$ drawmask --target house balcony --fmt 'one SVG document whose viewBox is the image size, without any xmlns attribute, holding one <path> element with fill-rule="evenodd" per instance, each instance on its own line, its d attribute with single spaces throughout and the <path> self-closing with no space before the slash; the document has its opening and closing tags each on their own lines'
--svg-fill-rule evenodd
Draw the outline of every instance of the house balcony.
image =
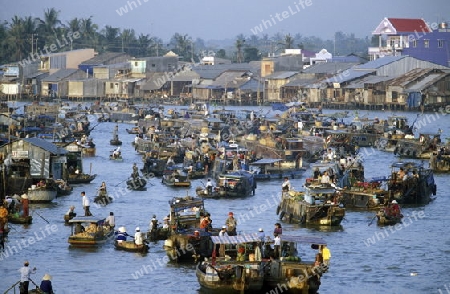
<svg viewBox="0 0 450 294">
<path fill-rule="evenodd" d="M 369 56 L 374 57 L 376 57 L 372 59 L 375 59 L 379 57 L 388 56 L 394 56 L 401 55 L 401 50 L 402 52 L 403 48 L 397 44 L 394 45 L 396 46 L 376 47 L 370 47 L 368 48 L 368 52 Z"/>
</svg>

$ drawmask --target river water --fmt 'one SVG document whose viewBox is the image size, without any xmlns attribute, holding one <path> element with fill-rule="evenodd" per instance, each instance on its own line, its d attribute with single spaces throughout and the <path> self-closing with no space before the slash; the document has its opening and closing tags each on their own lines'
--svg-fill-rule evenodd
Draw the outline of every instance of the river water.
<svg viewBox="0 0 450 294">
<path fill-rule="evenodd" d="M 130 124 L 119 124 L 119 137 L 124 143 L 122 149 L 124 162 L 113 162 L 108 159 L 114 123 L 101 123 L 91 134 L 97 146 L 97 157 L 84 159 L 84 170 L 99 174 L 91 184 L 75 186 L 71 195 L 58 198 L 50 205 L 32 205 L 33 225 L 13 225 L 5 251 L 0 260 L 0 293 L 4 291 L 20 279 L 18 271 L 24 260 L 29 260 L 31 267 L 37 267 L 37 272 L 31 277 L 38 284 L 45 273 L 52 274 L 55 293 L 175 293 L 181 291 L 187 294 L 201 293 L 195 274 L 195 264 L 168 264 L 164 259 L 163 241 L 151 244 L 149 254 L 143 255 L 115 250 L 112 243 L 97 249 L 77 249 L 68 247 L 67 239 L 70 234 L 70 227 L 64 225 L 63 215 L 71 205 L 76 206 L 76 212 L 82 215 L 80 191 L 85 191 L 92 200 L 102 181 L 106 182 L 109 193 L 115 196 L 115 201 L 106 207 L 91 206 L 92 214 L 105 217 L 113 210 L 116 216 L 116 227 L 124 225 L 131 234 L 137 225 L 145 232 L 153 213 L 161 220 L 168 212 L 168 201 L 175 196 L 195 195 L 195 188 L 202 185 L 200 180 L 195 180 L 189 189 L 175 189 L 163 186 L 158 179 L 151 179 L 147 191 L 127 191 L 123 182 L 131 173 L 134 161 L 142 166 L 141 158 L 131 145 L 134 135 L 127 134 L 125 130 Z M 450 293 L 450 246 L 448 202 L 448 192 L 450 188 L 449 174 L 435 175 L 437 186 L 437 200 L 425 206 L 403 208 L 404 224 L 401 228 L 382 229 L 374 223 L 368 226 L 375 213 L 348 211 L 341 227 L 334 229 L 307 228 L 292 224 L 283 223 L 284 234 L 312 235 L 324 238 L 327 242 L 332 254 L 330 270 L 322 277 L 321 294 L 334 293 Z M 244 199 L 222 200 L 206 199 L 205 204 L 216 227 L 223 225 L 229 211 L 233 211 L 239 220 L 238 231 L 245 233 L 256 232 L 260 226 L 267 232 L 272 232 L 274 223 L 278 221 L 276 214 L 276 203 L 281 181 L 259 183 L 255 195 Z M 389 175 L 389 166 L 395 159 L 394 155 L 362 147 L 366 178 Z M 434 132 L 440 127 L 443 131 L 442 138 L 450 137 L 450 117 L 439 114 L 424 114 L 422 122 L 416 124 L 420 130 Z M 386 118 L 391 112 L 370 112 L 370 117 Z M 291 181 L 293 187 L 300 189 L 305 178 Z M 396 113 L 408 116 L 412 122 L 416 113 Z M 367 114 L 361 111 L 359 116 Z M 308 169 L 304 177 L 310 174 Z"/>
</svg>

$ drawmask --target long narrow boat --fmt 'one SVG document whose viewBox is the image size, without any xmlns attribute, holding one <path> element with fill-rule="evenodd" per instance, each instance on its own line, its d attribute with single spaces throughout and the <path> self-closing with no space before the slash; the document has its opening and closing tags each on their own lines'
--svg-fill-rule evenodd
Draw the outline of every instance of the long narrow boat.
<svg viewBox="0 0 450 294">
<path fill-rule="evenodd" d="M 138 246 L 133 242 L 135 241 L 124 241 L 120 243 L 117 241 L 115 241 L 114 244 L 115 248 L 119 250 L 127 251 L 128 252 L 147 253 L 149 249 L 149 247 L 146 243 L 142 244 L 144 245 Z"/>
<path fill-rule="evenodd" d="M 71 174 L 67 180 L 67 182 L 70 184 L 84 184 L 89 183 L 96 178 L 97 175 L 95 174 L 73 174 L 72 176 Z"/>
</svg>

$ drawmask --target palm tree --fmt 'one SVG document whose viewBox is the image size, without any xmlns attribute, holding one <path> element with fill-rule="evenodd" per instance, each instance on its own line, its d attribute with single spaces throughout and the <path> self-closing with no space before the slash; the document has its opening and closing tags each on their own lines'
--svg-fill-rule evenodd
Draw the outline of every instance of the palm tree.
<svg viewBox="0 0 450 294">
<path fill-rule="evenodd" d="M 245 43 L 245 37 L 244 39 L 243 35 L 239 35 L 241 36 L 238 36 L 236 42 L 235 41 L 235 46 L 237 50 L 237 61 L 238 63 L 242 63 L 243 59 L 243 56 L 242 49 Z"/>
<path fill-rule="evenodd" d="M 119 36 L 120 30 L 119 28 L 115 28 L 108 25 L 103 29 L 102 34 L 105 43 L 103 47 L 106 51 L 119 52 L 121 52 L 121 47 L 119 44 Z"/>
<path fill-rule="evenodd" d="M 6 40 L 7 47 L 10 52 L 11 56 L 14 60 L 18 60 L 22 59 L 25 55 L 27 51 L 25 47 L 27 43 L 24 37 L 23 20 L 16 15 L 12 19 L 9 28 Z"/>
<path fill-rule="evenodd" d="M 89 16 L 91 17 L 85 19 L 81 19 L 80 30 L 81 28 L 81 35 L 83 39 L 83 43 L 87 45 L 95 48 L 98 44 L 98 35 L 97 31 L 98 29 L 98 25 L 93 23 L 92 20 L 92 16 Z"/>
<path fill-rule="evenodd" d="M 189 61 L 190 56 L 189 52 L 191 51 L 192 56 L 193 54 L 192 39 L 188 34 L 182 35 L 178 33 L 175 33 L 173 37 L 172 36 L 171 41 L 170 43 L 176 47 L 176 53 L 182 57 L 184 61 Z"/>
<path fill-rule="evenodd" d="M 47 9 L 44 13 L 44 19 L 36 19 L 39 23 L 39 35 L 44 38 L 45 43 L 53 43 L 53 41 L 49 39 L 51 38 L 57 38 L 58 36 L 58 30 L 62 25 L 62 24 L 58 17 L 60 11 L 57 11 L 53 8 L 49 9 Z"/>
<path fill-rule="evenodd" d="M 287 34 L 284 39 L 285 50 L 286 49 L 291 49 L 293 44 L 294 40 L 291 36 L 290 34 Z"/>
<path fill-rule="evenodd" d="M 148 52 L 148 50 L 152 41 L 152 40 L 148 34 L 145 35 L 141 33 L 138 37 L 138 40 L 137 40 L 139 48 L 139 56 L 146 56 Z"/>
</svg>

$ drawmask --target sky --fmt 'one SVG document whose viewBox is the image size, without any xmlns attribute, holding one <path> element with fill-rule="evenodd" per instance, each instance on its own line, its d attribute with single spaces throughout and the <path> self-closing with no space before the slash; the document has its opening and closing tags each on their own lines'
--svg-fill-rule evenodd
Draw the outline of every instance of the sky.
<svg viewBox="0 0 450 294">
<path fill-rule="evenodd" d="M 60 19 L 65 23 L 74 18 L 87 18 L 92 16 L 93 22 L 102 28 L 106 25 L 122 28 L 133 28 L 137 34 L 143 33 L 159 37 L 167 42 L 175 33 L 186 34 L 192 37 L 208 40 L 235 39 L 237 35 L 242 34 L 247 37 L 253 34 L 260 36 L 264 34 L 272 35 L 276 33 L 307 36 L 315 36 L 325 39 L 333 39 L 334 32 L 354 33 L 356 37 L 368 37 L 384 17 L 405 18 L 421 18 L 430 23 L 446 21 L 450 23 L 450 0 L 431 0 L 427 1 L 413 0 L 279 0 L 230 0 L 226 1 L 196 0 L 187 1 L 181 0 L 62 0 L 0 0 L 3 4 L 0 13 L 0 21 L 10 21 L 13 16 L 30 16 L 42 18 L 47 8 L 54 8 L 60 11 Z"/>
</svg>

